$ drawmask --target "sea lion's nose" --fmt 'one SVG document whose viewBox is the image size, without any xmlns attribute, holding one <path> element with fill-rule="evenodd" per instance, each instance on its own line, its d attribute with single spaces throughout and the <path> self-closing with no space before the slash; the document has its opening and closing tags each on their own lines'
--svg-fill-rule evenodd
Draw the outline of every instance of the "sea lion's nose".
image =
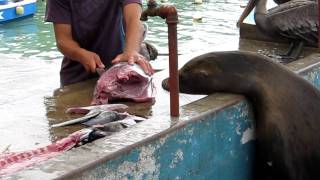
<svg viewBox="0 0 320 180">
<path fill-rule="evenodd" d="M 168 78 L 167 78 L 162 81 L 162 85 L 163 89 L 167 90 L 168 91 L 169 91 L 169 87 Z"/>
</svg>

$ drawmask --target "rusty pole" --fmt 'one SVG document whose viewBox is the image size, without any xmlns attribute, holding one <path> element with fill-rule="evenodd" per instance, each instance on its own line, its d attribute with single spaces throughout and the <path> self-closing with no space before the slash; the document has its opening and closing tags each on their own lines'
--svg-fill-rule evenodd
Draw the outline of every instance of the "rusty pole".
<svg viewBox="0 0 320 180">
<path fill-rule="evenodd" d="M 168 33 L 169 55 L 169 79 L 170 99 L 170 114 L 175 117 L 179 116 L 179 88 L 178 69 L 178 65 L 177 42 L 177 29 L 178 17 L 176 8 L 172 5 L 164 5 L 157 7 L 157 4 L 155 0 L 149 0 L 148 3 L 148 9 L 144 10 L 141 16 L 141 21 L 146 21 L 148 18 L 148 16 L 159 16 L 164 19 L 166 19 L 166 23 L 168 24 Z"/>
</svg>

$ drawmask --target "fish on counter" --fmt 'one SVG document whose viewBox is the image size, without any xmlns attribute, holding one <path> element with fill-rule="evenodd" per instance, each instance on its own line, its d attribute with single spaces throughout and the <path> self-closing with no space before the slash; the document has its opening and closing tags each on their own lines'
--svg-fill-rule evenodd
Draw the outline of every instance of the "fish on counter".
<svg viewBox="0 0 320 180">
<path fill-rule="evenodd" d="M 117 132 L 123 129 L 127 128 L 145 120 L 145 118 L 139 117 L 136 116 L 133 120 L 133 118 L 126 118 L 122 120 L 111 122 L 103 124 L 99 124 L 99 123 L 92 126 L 93 127 L 102 131 L 107 132 L 111 132 L 109 133 L 116 132 Z"/>
<path fill-rule="evenodd" d="M 60 123 L 52 125 L 50 126 L 53 128 L 57 127 L 61 127 L 70 125 L 82 123 L 87 121 L 97 116 L 101 113 L 101 110 L 97 109 L 92 109 L 94 110 L 89 111 L 85 116 L 70 120 Z"/>
<path fill-rule="evenodd" d="M 139 65 L 133 64 L 135 65 L 130 65 L 124 61 L 123 63 L 119 63 L 111 67 L 102 74 L 97 82 L 94 92 L 94 96 L 91 105 L 97 105 L 106 104 L 110 102 L 110 101 L 122 99 L 127 100 L 132 100 L 136 102 L 151 102 L 155 100 L 155 86 L 152 80 L 152 76 L 146 75 Z"/>
<path fill-rule="evenodd" d="M 85 116 L 74 119 L 60 123 L 52 125 L 51 127 L 60 127 L 74 124 L 78 124 L 83 123 L 90 120 L 92 118 L 97 117 L 97 119 L 102 119 L 102 117 L 106 118 L 108 122 L 117 119 L 116 112 L 125 112 L 128 108 L 128 106 L 124 104 L 102 104 L 104 105 L 100 105 L 81 107 L 76 107 L 68 108 L 65 112 L 69 114 L 85 114 Z"/>
<path fill-rule="evenodd" d="M 81 117 L 53 125 L 51 127 L 55 128 L 56 127 L 61 127 L 76 124 L 83 124 L 87 126 L 103 125 L 109 123 L 119 121 L 119 123 L 125 124 L 125 123 L 133 120 L 136 122 L 140 122 L 146 119 L 144 118 L 129 114 L 125 112 L 122 113 L 107 109 L 101 109 L 101 107 L 105 107 L 107 106 L 103 106 L 97 105 L 99 106 L 89 106 L 91 110 L 88 113 Z M 84 110 L 88 110 L 88 107 L 85 107 L 81 108 L 77 108 L 71 111 L 71 112 L 83 114 Z M 122 106 L 118 103 L 117 106 L 122 108 L 126 106 L 126 105 Z M 69 110 L 68 112 L 70 112 L 70 109 Z"/>
<path fill-rule="evenodd" d="M 52 144 L 39 148 L 32 150 L 17 152 L 6 152 L 0 153 L 0 178 L 14 173 L 36 164 L 42 162 L 71 149 L 80 145 L 88 143 L 100 138 L 105 137 L 107 133 L 94 128 L 86 128 L 75 132 L 71 134 L 67 137 L 60 140 Z"/>
<path fill-rule="evenodd" d="M 104 111 L 110 111 L 125 112 L 129 107 L 127 105 L 123 104 L 101 104 L 103 105 L 98 105 L 82 107 L 76 107 L 68 108 L 65 112 L 69 114 L 71 113 L 80 114 L 86 114 L 90 111 L 94 109 L 98 109 Z"/>
<path fill-rule="evenodd" d="M 37 149 L 19 152 L 5 152 L 0 153 L 0 177 L 12 174 L 38 163 L 49 159 L 61 153 L 82 145 L 112 134 L 113 133 L 136 124 L 146 119 L 123 112 L 129 107 L 123 104 L 106 104 L 102 105 L 83 107 L 71 108 L 67 109 L 66 113 L 71 113 L 86 114 L 82 117 L 78 118 L 61 123 L 50 126 L 53 127 L 59 127 L 81 123 L 90 127 L 82 129 L 71 134 L 67 137 L 60 140 L 52 144 Z"/>
</svg>

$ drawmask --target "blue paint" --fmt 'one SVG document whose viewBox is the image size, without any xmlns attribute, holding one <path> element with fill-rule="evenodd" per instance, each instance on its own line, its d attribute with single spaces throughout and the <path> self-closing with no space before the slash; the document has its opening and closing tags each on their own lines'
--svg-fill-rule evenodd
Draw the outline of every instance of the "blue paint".
<svg viewBox="0 0 320 180">
<path fill-rule="evenodd" d="M 319 89 L 320 89 L 320 70 L 316 68 L 312 69 L 312 70 L 305 73 L 302 73 L 301 76 L 310 82 L 316 87 Z"/>
<path fill-rule="evenodd" d="M 36 1 L 30 1 L 30 3 L 28 3 L 21 5 L 23 8 L 24 9 L 24 13 L 20 15 L 16 13 L 16 8 L 22 3 L 11 3 L 4 5 L 0 5 L 0 24 L 3 23 L 9 22 L 13 20 L 22 18 L 23 17 L 27 17 L 33 15 L 36 11 Z M 17 4 L 13 6 L 8 6 L 12 4 Z"/>
<path fill-rule="evenodd" d="M 252 163 L 252 157 L 248 154 L 252 154 L 254 141 L 250 141 L 244 144 L 240 143 L 244 131 L 253 126 L 252 122 L 252 112 L 249 112 L 248 102 L 241 103 L 230 107 L 214 115 L 203 117 L 203 119 L 190 124 L 151 143 L 135 149 L 115 159 L 111 160 L 92 170 L 93 173 L 87 173 L 81 176 L 84 178 L 89 174 L 91 178 L 108 178 L 147 179 L 215 179 L 221 180 L 234 179 L 241 179 L 246 180 L 250 179 Z M 148 162 L 152 162 L 150 166 L 142 166 Z"/>
<path fill-rule="evenodd" d="M 251 153 L 253 144 L 253 141 L 243 145 L 241 143 L 242 132 L 251 126 L 251 122 L 243 124 L 241 123 L 250 121 L 248 116 L 235 115 L 233 119 L 229 118 L 228 113 L 236 114 L 239 110 L 244 111 L 248 111 L 246 104 L 242 103 L 236 106 L 228 108 L 215 116 L 205 117 L 203 121 L 199 121 L 186 127 L 175 133 L 170 135 L 166 140 L 165 144 L 156 150 L 155 154 L 160 165 L 162 165 L 160 169 L 160 179 L 171 179 L 175 177 L 180 177 L 180 179 L 240 179 L 249 179 L 251 170 L 250 170 L 252 158 L 247 155 Z M 183 160 L 180 161 L 172 168 L 168 166 L 174 157 L 175 152 L 180 149 L 183 153 Z M 182 140 L 186 140 L 187 143 L 176 143 Z M 241 124 L 239 129 L 237 131 L 237 124 Z M 237 134 L 237 132 L 241 132 L 241 134 Z"/>
</svg>

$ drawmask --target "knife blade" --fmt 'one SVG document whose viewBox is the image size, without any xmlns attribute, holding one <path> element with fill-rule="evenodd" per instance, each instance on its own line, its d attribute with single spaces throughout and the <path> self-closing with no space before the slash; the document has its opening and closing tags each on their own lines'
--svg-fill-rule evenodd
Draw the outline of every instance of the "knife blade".
<svg viewBox="0 0 320 180">
<path fill-rule="evenodd" d="M 103 68 L 96 68 L 96 71 L 99 76 L 101 76 L 106 70 Z"/>
</svg>

